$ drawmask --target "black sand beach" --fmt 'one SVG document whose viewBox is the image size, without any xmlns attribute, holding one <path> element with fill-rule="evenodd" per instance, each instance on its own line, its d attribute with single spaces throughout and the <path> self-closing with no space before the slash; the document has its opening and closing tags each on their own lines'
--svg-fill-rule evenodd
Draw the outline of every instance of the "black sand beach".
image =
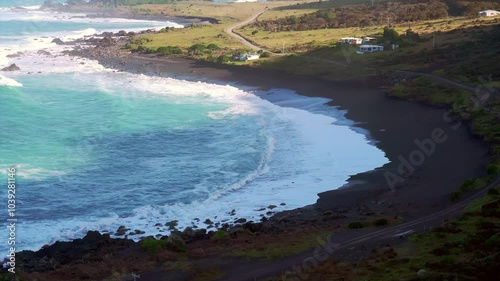
<svg viewBox="0 0 500 281">
<path fill-rule="evenodd" d="M 486 145 L 472 135 L 467 124 L 449 118 L 445 109 L 388 97 L 381 87 L 381 79 L 375 76 L 357 80 L 340 82 L 321 80 L 306 76 L 292 76 L 274 71 L 256 68 L 213 64 L 178 58 L 168 58 L 133 54 L 129 56 L 98 57 L 101 64 L 124 71 L 173 77 L 197 81 L 208 81 L 219 84 L 234 84 L 255 87 L 262 89 L 281 88 L 293 90 L 302 95 L 329 98 L 331 105 L 348 111 L 346 117 L 356 122 L 358 126 L 369 131 L 372 138 L 377 141 L 377 146 L 385 152 L 391 162 L 375 170 L 352 176 L 345 187 L 332 186 L 332 191 L 321 193 L 317 202 L 311 209 L 346 211 L 356 209 L 361 207 L 381 211 L 387 208 L 408 218 L 416 217 L 434 212 L 450 204 L 449 195 L 455 189 L 466 179 L 484 175 L 488 152 Z M 443 142 L 430 145 L 427 140 L 432 140 L 434 134 L 439 134 Z M 415 142 L 427 143 L 431 151 L 423 151 Z M 398 182 L 392 188 L 386 180 L 386 176 Z M 399 165 L 405 165 L 406 172 L 398 173 Z"/>
</svg>

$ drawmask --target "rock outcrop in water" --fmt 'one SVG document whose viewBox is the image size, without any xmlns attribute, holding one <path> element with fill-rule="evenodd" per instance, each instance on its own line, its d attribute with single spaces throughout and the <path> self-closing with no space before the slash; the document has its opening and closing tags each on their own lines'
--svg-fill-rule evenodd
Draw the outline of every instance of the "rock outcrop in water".
<svg viewBox="0 0 500 281">
<path fill-rule="evenodd" d="M 65 45 L 65 42 L 63 41 L 59 38 L 56 38 L 52 40 L 51 43 L 54 43 L 58 45 Z"/>
<path fill-rule="evenodd" d="M 9 66 L 2 69 L 2 71 L 17 71 L 21 69 L 14 63 L 15 64 L 12 64 Z"/>
</svg>

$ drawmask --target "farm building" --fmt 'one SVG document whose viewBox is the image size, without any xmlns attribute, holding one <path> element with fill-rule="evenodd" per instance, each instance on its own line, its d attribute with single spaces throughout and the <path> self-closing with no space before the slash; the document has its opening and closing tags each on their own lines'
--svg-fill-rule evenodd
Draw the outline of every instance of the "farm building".
<svg viewBox="0 0 500 281">
<path fill-rule="evenodd" d="M 260 55 L 255 53 L 240 53 L 242 54 L 237 54 L 233 56 L 233 60 L 245 61 L 250 60 L 256 60 L 260 58 Z"/>
<path fill-rule="evenodd" d="M 379 45 L 361 45 L 358 51 L 356 52 L 359 54 L 369 53 L 373 52 L 382 51 L 384 50 L 384 47 Z"/>
<path fill-rule="evenodd" d="M 346 38 L 341 38 L 340 41 L 344 43 L 351 44 L 353 45 L 362 44 L 363 40 L 364 39 L 353 37 L 344 37 Z"/>
<path fill-rule="evenodd" d="M 483 17 L 487 17 L 498 16 L 500 15 L 500 12 L 495 10 L 484 10 L 479 12 L 479 16 Z"/>
<path fill-rule="evenodd" d="M 368 37 L 364 37 L 362 43 L 363 44 L 367 44 L 371 42 L 373 42 L 377 40 L 378 39 L 374 37 L 370 37 L 366 36 Z"/>
</svg>

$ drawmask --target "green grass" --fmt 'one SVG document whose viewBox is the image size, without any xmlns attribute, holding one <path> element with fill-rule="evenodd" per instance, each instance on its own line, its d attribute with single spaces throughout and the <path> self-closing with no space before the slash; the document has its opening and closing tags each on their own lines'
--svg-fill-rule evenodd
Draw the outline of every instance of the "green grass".
<svg viewBox="0 0 500 281">
<path fill-rule="evenodd" d="M 164 33 L 150 34 L 146 34 L 139 37 L 151 41 L 145 43 L 144 46 L 148 48 L 152 48 L 156 49 L 165 46 L 175 46 L 183 48 L 187 48 L 195 44 L 205 44 L 203 45 L 214 44 L 227 48 L 240 48 L 242 45 L 231 37 L 224 33 L 223 29 L 230 25 L 229 21 L 219 25 L 203 26 L 199 27 L 178 29 Z"/>
<path fill-rule="evenodd" d="M 491 202 L 498 199 L 498 195 L 497 197 L 491 195 L 487 195 L 470 203 L 464 208 L 464 212 L 466 213 L 470 213 L 479 212 L 484 204 Z M 496 191 L 500 189 L 500 187 L 496 187 Z"/>
<path fill-rule="evenodd" d="M 455 104 L 462 105 L 468 103 L 472 96 L 470 93 L 463 90 L 459 90 L 440 85 L 425 77 L 420 77 L 404 84 L 399 84 L 393 87 L 390 93 L 391 96 L 393 96 L 425 102 L 437 105 L 450 105 Z"/>
<path fill-rule="evenodd" d="M 294 239 L 287 239 L 278 243 L 270 243 L 257 248 L 236 249 L 229 252 L 227 256 L 246 257 L 258 259 L 273 260 L 301 253 L 320 245 L 318 241 L 327 241 L 330 231 L 324 231 L 302 237 L 294 237 Z"/>
</svg>

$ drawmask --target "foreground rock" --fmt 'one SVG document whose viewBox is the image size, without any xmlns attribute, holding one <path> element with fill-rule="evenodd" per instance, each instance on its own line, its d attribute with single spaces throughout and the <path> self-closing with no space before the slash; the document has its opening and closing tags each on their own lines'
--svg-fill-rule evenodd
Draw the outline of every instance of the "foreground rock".
<svg viewBox="0 0 500 281">
<path fill-rule="evenodd" d="M 17 71 L 21 69 L 14 63 L 15 64 L 12 64 L 9 66 L 2 69 L 2 71 Z"/>
</svg>

